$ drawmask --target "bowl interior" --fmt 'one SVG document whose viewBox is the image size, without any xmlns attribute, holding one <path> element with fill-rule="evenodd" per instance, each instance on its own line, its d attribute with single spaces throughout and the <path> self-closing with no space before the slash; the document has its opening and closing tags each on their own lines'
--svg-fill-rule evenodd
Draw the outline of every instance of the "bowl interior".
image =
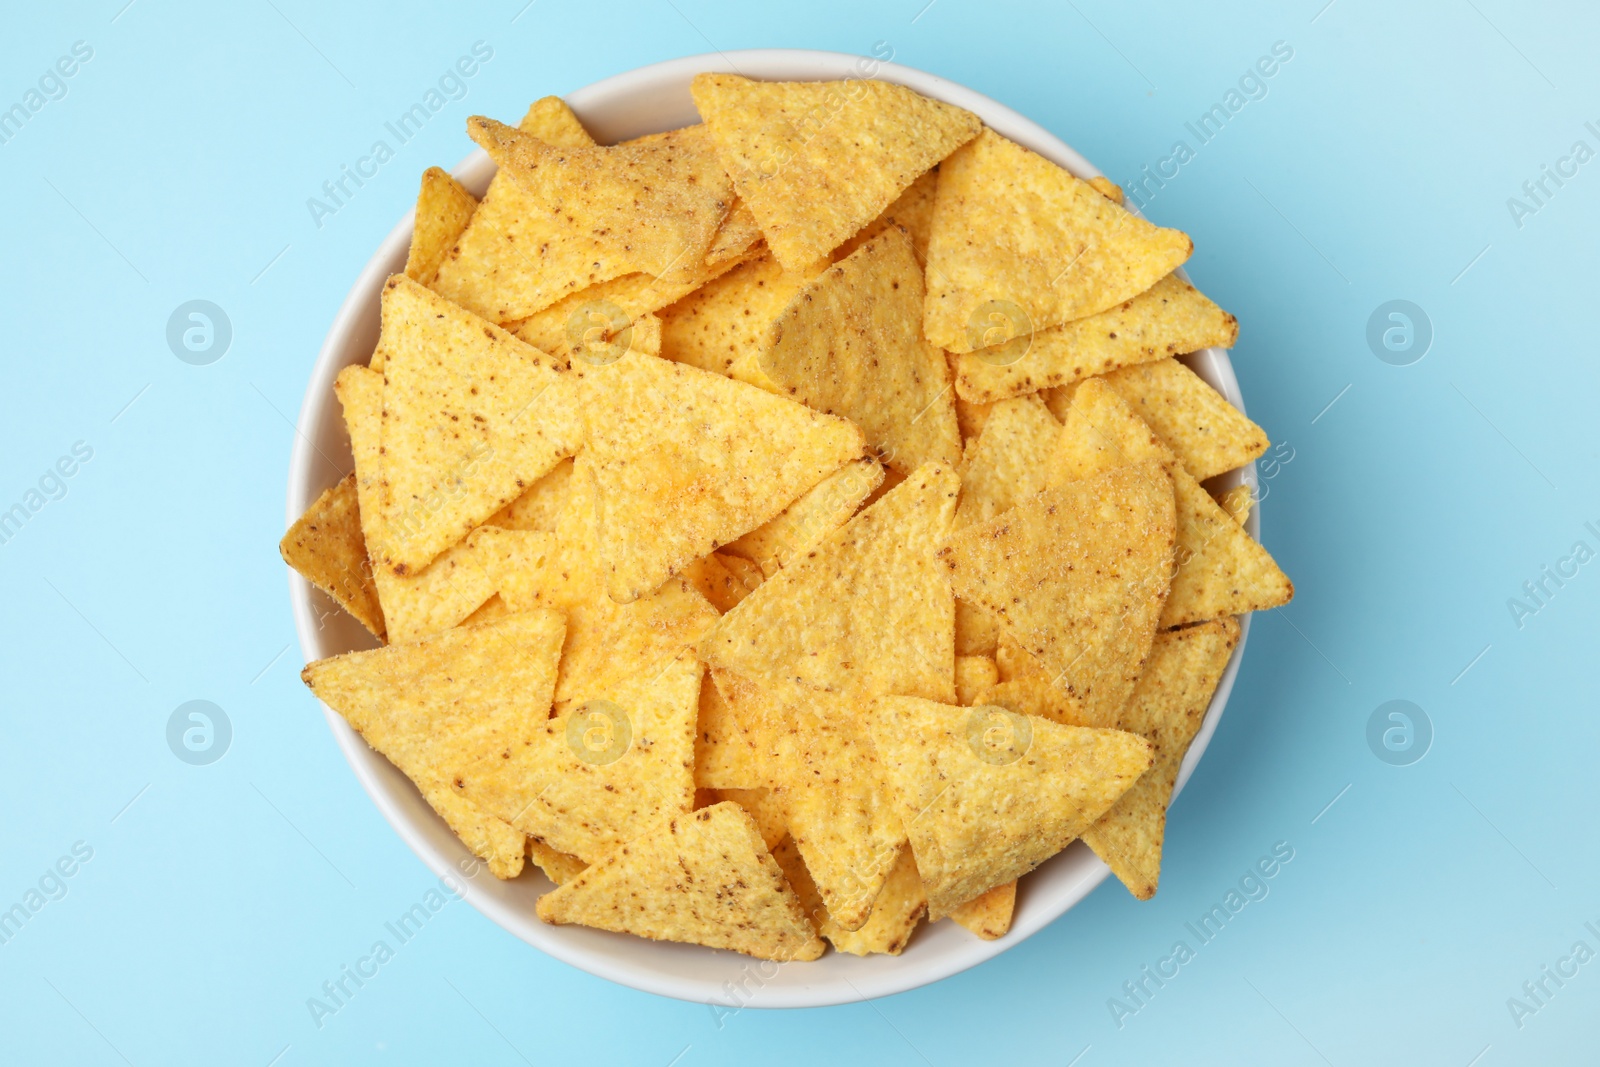
<svg viewBox="0 0 1600 1067">
<path fill-rule="evenodd" d="M 325 708 L 328 724 L 361 783 L 395 830 L 436 874 L 453 876 L 467 901 L 498 924 L 543 951 L 590 973 L 648 992 L 730 1007 L 822 1006 L 893 994 L 938 980 L 996 956 L 1059 917 L 1104 880 L 1110 871 L 1079 841 L 1021 881 L 1012 930 L 998 941 L 982 941 L 948 921 L 920 928 L 903 955 L 859 958 L 834 952 L 813 963 L 775 964 L 695 946 L 660 943 L 571 926 L 546 926 L 535 915 L 535 901 L 552 886 L 535 867 L 506 883 L 481 870 L 470 878 L 471 856 L 400 771 L 366 745 L 339 715 Z M 1100 173 L 1067 145 L 1024 117 L 973 91 L 920 71 L 853 55 L 793 50 L 753 50 L 676 59 L 619 75 L 574 92 L 566 100 L 599 142 L 608 143 L 699 121 L 688 90 L 691 77 L 702 71 L 733 71 L 765 80 L 821 80 L 870 77 L 897 83 L 973 111 L 993 129 L 1085 178 Z M 414 217 L 408 211 L 361 273 L 337 315 L 310 376 L 291 462 L 287 508 L 289 522 L 354 465 L 332 381 L 345 365 L 368 362 L 378 336 L 379 295 L 384 278 L 404 268 Z M 375 644 L 370 635 L 326 596 L 289 571 L 291 600 L 303 654 L 308 661 Z M 1177 779 L 1180 791 L 1209 743 L 1237 673 L 1250 623 L 1246 616 L 1242 636 Z M 1242 396 L 1225 351 L 1212 349 L 1185 358 L 1191 368 L 1242 410 Z M 480 149 L 455 168 L 456 177 L 481 196 L 495 169 Z M 1253 464 L 1231 476 L 1256 486 Z M 1259 509 L 1251 510 L 1248 527 L 1259 537 Z M 743 991 L 732 999 L 727 982 Z"/>
</svg>

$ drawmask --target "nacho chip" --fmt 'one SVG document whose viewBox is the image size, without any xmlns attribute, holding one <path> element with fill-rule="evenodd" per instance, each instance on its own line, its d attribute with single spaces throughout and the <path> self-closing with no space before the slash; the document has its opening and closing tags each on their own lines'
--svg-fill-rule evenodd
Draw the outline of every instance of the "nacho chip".
<svg viewBox="0 0 1600 1067">
<path fill-rule="evenodd" d="M 1170 483 L 1159 463 L 1119 467 L 1089 480 L 1064 483 L 989 521 L 960 532 L 942 555 L 952 570 L 953 584 L 960 595 L 998 615 L 1005 630 L 1087 706 L 1091 715 L 1119 707 L 1128 696 L 1148 654 L 1172 572 L 1175 517 Z"/>
<path fill-rule="evenodd" d="M 969 707 L 980 694 L 1000 681 L 995 661 L 992 657 L 985 655 L 958 655 L 956 659 L 955 682 L 958 703 Z"/>
<path fill-rule="evenodd" d="M 381 436 L 382 484 L 380 502 L 385 542 L 367 544 L 376 561 L 400 574 L 415 573 L 514 499 L 578 447 L 577 405 L 559 364 L 403 276 L 390 277 L 384 288 L 382 342 L 386 352 Z"/>
<path fill-rule="evenodd" d="M 760 227 L 749 207 L 735 196 L 733 205 L 723 220 L 706 254 L 704 262 L 709 269 L 729 264 L 743 257 L 749 249 L 762 239 Z"/>
<path fill-rule="evenodd" d="M 1077 387 L 1070 415 L 1051 460 L 1049 480 L 1056 485 L 1130 462 L 1159 462 L 1167 466 L 1175 491 L 1177 523 L 1176 569 L 1160 622 L 1162 629 L 1286 604 L 1293 596 L 1293 585 L 1262 546 L 1255 542 L 1203 489 L 1113 387 L 1100 380 L 1089 380 Z"/>
<path fill-rule="evenodd" d="M 538 900 L 538 917 L 550 924 L 572 923 L 663 940 L 730 949 L 767 960 L 815 960 L 825 949 L 765 846 L 753 820 L 738 804 L 729 802 L 657 821 L 568 883 Z"/>
<path fill-rule="evenodd" d="M 1198 482 L 1247 464 L 1266 451 L 1269 442 L 1265 432 L 1186 366 L 1173 359 L 1122 368 L 1104 378 L 1119 391 L 1135 412 L 1175 454 L 1182 465 Z"/>
<path fill-rule="evenodd" d="M 748 585 L 725 565 L 726 556 L 714 552 L 687 565 L 682 572 L 682 577 L 722 614 L 733 609 L 754 587 Z"/>
<path fill-rule="evenodd" d="M 967 447 L 962 465 L 962 495 L 956 516 L 957 529 L 990 519 L 1044 490 L 1046 470 L 1061 427 L 1038 397 L 1023 397 L 995 403 L 979 437 Z"/>
<path fill-rule="evenodd" d="M 777 516 L 727 545 L 726 551 L 754 562 L 766 576 L 776 573 L 785 561 L 803 556 L 852 517 L 862 503 L 884 479 L 884 469 L 874 458 L 867 457 L 849 462 L 805 492 Z"/>
<path fill-rule="evenodd" d="M 926 693 L 954 700 L 954 603 L 947 574 L 933 554 L 949 535 L 959 483 L 953 470 L 929 464 L 800 558 L 792 560 L 727 615 L 699 645 L 705 662 L 762 679 L 786 680 L 840 694 Z"/>
<path fill-rule="evenodd" d="M 450 775 L 461 795 L 525 833 L 591 863 L 629 841 L 662 815 L 689 812 L 694 799 L 694 739 L 702 668 L 692 655 L 686 652 L 656 671 L 631 670 L 603 691 L 540 722 L 527 739 L 469 764 L 455 764 Z"/>
<path fill-rule="evenodd" d="M 463 233 L 444 258 L 430 284 L 438 293 L 492 322 L 506 324 L 524 318 L 549 302 L 539 290 L 542 258 L 538 250 L 552 228 L 538 212 L 538 202 L 508 173 L 498 171 Z M 595 144 L 563 100 L 552 95 L 533 103 L 518 128 L 548 144 L 560 146 L 583 146 Z"/>
<path fill-rule="evenodd" d="M 525 837 L 527 856 L 557 886 L 562 885 L 581 874 L 589 866 L 579 858 L 556 850 L 536 837 Z"/>
<path fill-rule="evenodd" d="M 957 923 L 984 940 L 996 940 L 1009 931 L 1014 911 L 1017 883 L 1013 881 L 997 886 L 952 910 L 949 916 Z"/>
<path fill-rule="evenodd" d="M 573 357 L 578 348 L 577 342 L 596 324 L 603 323 L 619 330 L 644 315 L 663 310 L 719 279 L 746 262 L 759 258 L 763 247 L 757 245 L 681 279 L 666 280 L 641 272 L 630 273 L 586 287 L 506 327 L 519 339 L 554 355 Z"/>
<path fill-rule="evenodd" d="M 993 654 L 996 650 L 1000 634 L 999 622 L 992 614 L 977 605 L 958 597 L 956 601 L 955 620 L 956 651 L 958 655 L 974 655 Z"/>
<path fill-rule="evenodd" d="M 384 621 L 361 526 L 356 478 L 354 472 L 323 492 L 285 534 L 279 544 L 281 558 L 310 583 L 330 595 L 376 637 L 384 638 Z"/>
<path fill-rule="evenodd" d="M 466 620 L 496 592 L 478 549 L 465 542 L 452 546 L 419 572 L 402 576 L 381 565 L 373 569 L 374 586 L 384 611 L 387 641 L 398 644 L 442 631 Z M 381 434 L 382 375 L 355 364 L 340 371 L 334 390 L 342 405 L 354 458 L 358 499 L 369 502 L 359 516 L 367 546 L 383 545 L 388 537 L 378 500 L 382 478 Z"/>
<path fill-rule="evenodd" d="M 772 322 L 814 275 L 804 270 L 785 271 L 769 253 L 733 268 L 662 310 L 663 333 L 662 354 L 670 359 L 724 375 L 743 356 L 756 356 L 765 345 Z"/>
<path fill-rule="evenodd" d="M 872 222 L 833 252 L 832 257 L 835 262 L 847 257 L 868 241 L 894 226 L 904 229 L 911 238 L 918 264 L 925 264 L 937 186 L 937 166 L 921 175 Z"/>
<path fill-rule="evenodd" d="M 470 849 L 487 861 L 497 877 L 513 877 L 522 867 L 523 845 L 519 834 L 513 843 L 504 821 L 469 798 L 446 799 L 452 767 L 518 743 L 547 716 L 564 628 L 560 614 L 537 610 L 474 627 L 454 629 L 411 643 L 332 657 L 307 665 L 301 677 L 320 700 L 343 716 L 367 741 L 409 777 Z"/>
<path fill-rule="evenodd" d="M 747 789 L 723 788 L 712 790 L 717 798 L 712 802 L 730 801 L 738 803 L 754 820 L 765 845 L 770 851 L 789 834 L 786 823 L 787 816 L 781 794 L 765 788 Z"/>
<path fill-rule="evenodd" d="M 404 274 L 423 285 L 430 285 L 444 259 L 464 231 L 478 205 L 477 199 L 447 172 L 437 167 L 430 167 L 423 175 L 414 215 L 414 229 Z"/>
<path fill-rule="evenodd" d="M 743 586 L 744 592 L 739 595 L 739 601 L 760 586 L 765 578 L 764 572 L 757 564 L 746 558 L 734 554 L 730 551 L 719 551 L 715 555 L 724 568 L 736 582 Z"/>
<path fill-rule="evenodd" d="M 699 125 L 676 130 L 634 144 L 605 147 L 551 145 L 517 129 L 477 115 L 468 120 L 468 134 L 524 189 L 539 217 L 550 225 L 546 243 L 533 250 L 542 257 L 535 310 L 585 286 L 635 270 L 671 281 L 692 276 L 704 267 L 706 254 L 733 201 L 732 188 L 718 161 L 710 138 Z"/>
<path fill-rule="evenodd" d="M 612 599 L 627 603 L 655 589 L 680 568 L 774 517 L 800 494 L 861 452 L 861 435 L 851 424 L 686 365 L 630 354 L 586 380 L 584 395 L 585 449 L 577 464 L 578 477 L 592 479 L 596 528 L 605 532 L 598 545 Z"/>
<path fill-rule="evenodd" d="M 507 608 L 503 600 L 497 594 L 492 596 L 457 625 L 464 626 L 476 625 L 480 623 L 496 620 L 512 613 Z"/>
<path fill-rule="evenodd" d="M 859 956 L 874 954 L 900 955 L 926 911 L 926 898 L 910 849 L 902 849 L 874 904 L 871 915 L 861 928 L 848 932 L 831 918 L 793 838 L 786 838 L 773 852 L 773 856 L 821 935 L 829 940 L 837 950 Z"/>
<path fill-rule="evenodd" d="M 929 921 L 936 921 L 985 891 L 1012 881 L 1054 855 L 1095 822 L 1149 768 L 1151 745 L 1137 734 L 1064 726 L 995 709 L 955 707 L 913 697 L 884 697 L 875 702 L 870 731 L 876 751 L 897 796 L 927 896 Z"/>
<path fill-rule="evenodd" d="M 1187 259 L 1194 245 L 1186 234 L 1153 226 L 1115 204 L 1059 166 L 986 129 L 942 164 L 928 254 L 928 295 L 923 327 L 929 342 L 961 354 L 1106 310 L 1145 291 Z M 1000 315 L 1001 336 L 992 335 L 990 314 Z"/>
<path fill-rule="evenodd" d="M 554 532 L 557 518 L 565 504 L 574 465 L 572 459 L 563 459 L 548 473 L 536 481 L 515 500 L 486 521 L 485 525 L 514 530 Z"/>
<path fill-rule="evenodd" d="M 1156 282 L 1154 286 L 1105 311 L 961 356 L 956 377 L 957 393 L 974 402 L 986 402 L 1068 384 L 1120 368 L 1165 360 L 1175 355 L 1212 347 L 1231 347 L 1237 338 L 1238 322 L 1174 273 Z"/>
<path fill-rule="evenodd" d="M 757 82 L 732 74 L 706 73 L 695 76 L 690 89 L 740 197 L 751 209 L 779 263 L 794 270 L 827 255 L 884 211 L 915 179 L 980 131 L 981 122 L 969 112 L 884 82 L 867 80 L 836 82 Z"/>
<path fill-rule="evenodd" d="M 923 340 L 917 327 L 922 307 L 922 274 L 906 232 L 896 226 L 868 242 L 804 287 L 779 315 L 759 363 L 782 395 L 793 397 L 815 409 L 848 418 L 862 429 L 869 445 L 888 466 L 907 474 L 928 461 L 953 466 L 960 462 L 961 442 L 944 354 Z"/>
<path fill-rule="evenodd" d="M 1124 193 L 1121 187 L 1107 177 L 1101 175 L 1087 179 L 1087 184 L 1116 204 L 1121 205 L 1124 201 Z"/>
<path fill-rule="evenodd" d="M 1158 635 L 1148 664 L 1130 700 L 1117 716 L 1117 727 L 1144 736 L 1153 746 L 1153 764 L 1148 772 L 1081 836 L 1138 899 L 1150 899 L 1157 890 L 1167 808 L 1184 755 L 1201 726 L 1215 690 L 1238 640 L 1238 622 L 1230 617 Z"/>
<path fill-rule="evenodd" d="M 1106 728 L 1113 726 L 1117 709 L 1100 707 L 1094 712 L 1061 680 L 1044 667 L 1042 663 L 1010 642 L 1019 657 L 1009 670 L 1000 664 L 997 652 L 997 670 L 1001 679 L 974 697 L 973 704 L 997 706 L 1019 714 L 1039 716 L 1064 725 Z M 1001 635 L 1000 650 L 1007 648 L 1008 637 Z"/>
<path fill-rule="evenodd" d="M 1248 483 L 1241 483 L 1229 489 L 1218 491 L 1207 488 L 1217 502 L 1240 526 L 1244 526 L 1248 518 L 1253 502 L 1253 491 Z"/>
<path fill-rule="evenodd" d="M 1047 407 L 1059 423 L 1065 424 L 1070 409 L 1073 396 L 1079 383 L 1076 382 L 1068 385 L 1041 390 L 1039 394 L 1044 400 Z"/>
<path fill-rule="evenodd" d="M 738 721 L 715 682 L 717 672 L 712 670 L 703 682 L 699 698 L 695 750 L 695 781 L 697 788 L 724 789 L 765 788 L 772 780 L 767 769 L 762 766 L 753 745 L 747 740 Z"/>
</svg>

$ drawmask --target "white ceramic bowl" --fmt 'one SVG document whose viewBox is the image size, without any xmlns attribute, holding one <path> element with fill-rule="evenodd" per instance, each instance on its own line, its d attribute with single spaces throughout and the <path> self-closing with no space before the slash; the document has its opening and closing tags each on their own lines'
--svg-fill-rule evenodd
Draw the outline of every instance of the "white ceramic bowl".
<svg viewBox="0 0 1600 1067">
<path fill-rule="evenodd" d="M 662 943 L 572 926 L 545 926 L 535 915 L 535 900 L 552 887 L 535 868 L 506 883 L 483 872 L 463 883 L 463 898 L 498 924 L 539 949 L 584 971 L 651 993 L 724 1006 L 789 1007 L 834 1005 L 897 993 L 940 980 L 998 955 L 1058 918 L 1103 881 L 1110 871 L 1079 841 L 1021 881 L 1012 929 L 1001 940 L 983 941 L 948 921 L 920 928 L 903 955 L 864 958 L 832 952 L 817 962 L 777 965 L 702 947 Z M 976 92 L 918 70 L 840 53 L 772 49 L 696 56 L 659 63 L 606 79 L 573 93 L 567 101 L 598 141 L 607 143 L 699 122 L 689 91 L 691 76 L 703 71 L 731 71 L 766 80 L 825 80 L 872 76 L 969 109 L 996 131 L 1087 179 L 1099 172 L 1061 140 L 1017 113 Z M 368 361 L 378 336 L 380 286 L 387 276 L 404 268 L 414 217 L 408 211 L 361 272 L 334 320 L 309 379 L 288 478 L 287 518 L 291 524 L 340 473 L 353 467 L 349 445 L 332 385 L 340 368 Z M 360 782 L 395 830 L 436 875 L 451 873 L 470 855 L 399 770 L 367 746 L 339 715 L 325 708 L 328 724 Z M 323 595 L 290 571 L 290 595 L 303 654 L 308 661 L 374 644 L 370 636 Z M 1207 747 L 1237 675 L 1249 619 L 1177 782 L 1180 790 Z M 1188 358 L 1192 368 L 1242 410 L 1241 393 L 1225 352 L 1209 350 Z M 495 168 L 480 149 L 468 155 L 453 173 L 480 196 Z M 1253 465 L 1234 476 L 1256 485 Z M 1249 531 L 1259 537 L 1258 511 L 1250 512 Z M 744 991 L 733 998 L 726 983 Z"/>
</svg>

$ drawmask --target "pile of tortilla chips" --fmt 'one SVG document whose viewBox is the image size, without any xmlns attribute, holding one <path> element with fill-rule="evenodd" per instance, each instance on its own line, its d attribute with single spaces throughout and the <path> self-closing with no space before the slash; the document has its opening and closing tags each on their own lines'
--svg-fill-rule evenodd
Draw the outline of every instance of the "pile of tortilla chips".
<svg viewBox="0 0 1600 1067">
<path fill-rule="evenodd" d="M 284 536 L 283 558 L 362 622 L 382 644 L 308 665 L 305 683 L 401 770 L 495 876 L 517 878 L 529 860 L 558 886 L 538 901 L 540 918 L 786 960 L 903 951 L 921 922 L 949 918 L 989 940 L 1009 930 L 1019 878 L 1081 837 L 1141 900 L 1157 890 L 1166 811 L 1181 762 L 1239 637 L 1238 615 L 1288 602 L 1291 583 L 1242 526 L 1250 499 L 1204 484 L 1260 456 L 1267 437 L 1175 357 L 1235 340 L 1237 323 L 1176 273 L 1193 244 L 1126 211 L 1113 184 L 1086 181 L 995 133 L 966 111 L 884 82 L 770 83 L 705 73 L 692 86 L 704 123 L 603 147 L 558 98 L 537 101 L 517 127 L 473 117 L 468 131 L 500 167 L 481 201 L 436 167 L 424 175 L 409 260 L 382 290 L 381 336 L 368 366 L 347 366 L 336 381 L 355 464 Z"/>
</svg>

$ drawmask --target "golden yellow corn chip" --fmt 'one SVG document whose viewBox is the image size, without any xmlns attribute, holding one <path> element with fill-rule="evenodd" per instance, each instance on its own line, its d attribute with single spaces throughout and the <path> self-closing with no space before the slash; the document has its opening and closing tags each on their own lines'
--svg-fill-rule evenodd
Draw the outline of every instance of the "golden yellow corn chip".
<svg viewBox="0 0 1600 1067">
<path fill-rule="evenodd" d="M 705 263 L 708 268 L 713 268 L 733 262 L 743 257 L 749 249 L 762 239 L 760 227 L 749 207 L 736 197 L 732 207 L 724 218 L 705 257 Z"/>
<path fill-rule="evenodd" d="M 769 769 L 761 766 L 754 747 L 746 738 L 739 723 L 715 682 L 717 671 L 713 670 L 705 677 L 699 696 L 695 750 L 695 781 L 697 788 L 724 789 L 766 788 L 772 780 Z"/>
<path fill-rule="evenodd" d="M 642 827 L 639 834 L 595 863 L 571 881 L 538 900 L 539 918 L 551 924 L 572 923 L 662 940 L 700 944 L 773 960 L 808 960 L 818 958 L 825 949 L 766 847 L 752 818 L 737 804 L 728 802 L 689 813 L 676 814 Z"/>
<path fill-rule="evenodd" d="M 960 356 L 956 381 L 957 393 L 971 401 L 986 402 L 1068 384 L 1126 366 L 1142 364 L 1209 347 L 1230 347 L 1237 338 L 1238 322 L 1174 273 L 1167 275 L 1150 288 L 1105 311 Z"/>
<path fill-rule="evenodd" d="M 468 120 L 468 134 L 524 189 L 535 211 L 549 226 L 545 244 L 530 250 L 542 258 L 531 312 L 584 287 L 634 270 L 668 280 L 691 277 L 703 269 L 713 238 L 733 204 L 732 187 L 702 126 L 686 127 L 635 144 L 611 146 L 554 146 L 512 127 L 478 116 Z"/>
<path fill-rule="evenodd" d="M 1071 384 L 1042 390 L 1039 395 L 1043 398 L 1051 413 L 1060 423 L 1064 424 L 1071 407 L 1072 398 L 1079 383 Z"/>
<path fill-rule="evenodd" d="M 589 866 L 578 858 L 552 848 L 540 839 L 533 837 L 525 837 L 527 855 L 553 883 L 558 886 L 570 881 Z"/>
<path fill-rule="evenodd" d="M 804 287 L 778 316 L 759 367 L 781 392 L 815 409 L 848 418 L 862 429 L 869 445 L 888 466 L 907 474 L 928 461 L 954 466 L 960 461 L 961 443 L 945 355 L 922 339 L 917 326 L 922 308 L 922 274 L 905 231 L 895 226 L 867 243 Z"/>
<path fill-rule="evenodd" d="M 744 591 L 737 599 L 741 600 L 761 585 L 765 577 L 763 570 L 755 562 L 728 551 L 719 551 L 716 555 L 719 561 L 732 578 L 743 587 Z"/>
<path fill-rule="evenodd" d="M 432 167 L 424 172 L 415 211 L 414 229 L 404 274 L 423 285 L 430 285 L 444 259 L 466 228 L 478 204 L 477 199 L 449 174 L 440 168 Z"/>
<path fill-rule="evenodd" d="M 506 327 L 518 338 L 553 355 L 570 357 L 578 368 L 607 359 L 607 349 L 589 353 L 586 361 L 582 342 L 598 332 L 608 340 L 645 314 L 661 311 L 718 280 L 742 264 L 758 258 L 763 248 L 758 244 L 680 280 L 664 280 L 642 272 L 629 273 L 584 288 Z"/>
<path fill-rule="evenodd" d="M 1007 632 L 1087 705 L 1090 715 L 1119 707 L 1130 693 L 1148 653 L 1172 573 L 1175 520 L 1171 484 L 1159 463 L 1120 466 L 1093 479 L 1063 483 L 991 520 L 958 533 L 944 552 L 958 594 L 998 615 Z"/>
<path fill-rule="evenodd" d="M 279 544 L 281 558 L 313 585 L 327 593 L 377 637 L 384 638 L 384 620 L 362 530 L 355 473 L 351 474 L 326 490 L 288 530 Z"/>
<path fill-rule="evenodd" d="M 1151 764 L 1151 745 L 1137 734 L 1066 726 L 993 708 L 960 708 L 912 697 L 884 697 L 875 702 L 870 731 L 878 757 L 897 796 L 927 896 L 930 921 L 936 921 L 983 892 L 1016 879 L 1061 850 L 1106 811 Z"/>
<path fill-rule="evenodd" d="M 867 80 L 810 83 L 756 82 L 732 74 L 704 73 L 694 78 L 691 91 L 741 199 L 750 207 L 777 259 L 787 268 L 799 268 L 829 254 L 883 211 L 920 175 L 979 132 L 981 124 L 973 114 L 886 82 Z"/>
<path fill-rule="evenodd" d="M 381 434 L 383 543 L 367 542 L 374 559 L 398 574 L 415 573 L 513 500 L 577 448 L 580 428 L 576 401 L 563 369 L 549 357 L 399 274 L 384 285 L 382 343 L 386 353 Z"/>
<path fill-rule="evenodd" d="M 653 590 L 683 566 L 769 520 L 826 475 L 862 453 L 861 434 L 845 420 L 813 412 L 800 405 L 681 363 L 630 354 L 584 379 L 585 449 L 576 466 L 578 478 L 591 478 L 596 528 L 605 533 L 591 549 L 601 557 L 611 597 L 627 603 Z"/>
<path fill-rule="evenodd" d="M 1046 470 L 1062 427 L 1037 397 L 1022 397 L 995 403 L 984 424 L 981 435 L 968 445 L 962 464 L 962 495 L 955 519 L 957 529 L 990 519 L 1044 490 Z"/>
<path fill-rule="evenodd" d="M 551 471 L 535 482 L 520 496 L 489 519 L 484 525 L 517 530 L 555 532 L 557 517 L 565 504 L 574 464 L 571 459 L 563 459 Z"/>
<path fill-rule="evenodd" d="M 1247 483 L 1240 483 L 1227 490 L 1217 491 L 1207 488 L 1217 502 L 1237 523 L 1243 526 L 1247 520 L 1253 501 L 1253 491 Z"/>
<path fill-rule="evenodd" d="M 986 129 L 941 165 L 927 264 L 928 294 L 923 329 L 929 341 L 952 352 L 966 353 L 1111 308 L 1151 287 L 1188 258 L 1193 246 L 1187 234 L 1157 227 L 1127 212 L 1066 170 Z"/>
<path fill-rule="evenodd" d="M 1120 206 L 1124 200 L 1124 194 L 1122 188 L 1105 176 L 1101 175 L 1087 179 L 1087 183 L 1097 191 Z"/>
<path fill-rule="evenodd" d="M 653 671 L 638 665 L 604 690 L 538 724 L 538 731 L 526 741 L 453 770 L 452 779 L 462 796 L 554 848 L 591 862 L 625 843 L 662 815 L 689 812 L 694 798 L 694 740 L 702 667 L 691 654 L 685 653 Z"/>
<path fill-rule="evenodd" d="M 458 624 L 462 626 L 476 625 L 483 622 L 492 621 L 503 617 L 512 613 L 506 607 L 504 602 L 497 594 L 492 596 Z"/>
<path fill-rule="evenodd" d="M 913 249 L 919 264 L 925 264 L 937 186 L 937 166 L 921 175 L 872 222 L 833 252 L 832 257 L 836 262 L 848 256 L 865 243 L 886 230 L 896 226 L 905 230 L 912 239 Z"/>
<path fill-rule="evenodd" d="M 954 700 L 954 603 L 947 571 L 933 555 L 950 533 L 959 482 L 953 470 L 928 464 L 801 557 L 792 560 L 718 623 L 699 647 L 705 662 L 761 679 L 785 680 L 840 694 L 926 693 L 947 700 Z"/>
<path fill-rule="evenodd" d="M 753 588 L 738 577 L 725 565 L 725 555 L 714 552 L 685 566 L 681 576 L 722 614 L 733 609 Z"/>
<path fill-rule="evenodd" d="M 757 356 L 766 343 L 772 322 L 814 275 L 804 270 L 785 271 L 769 253 L 734 267 L 662 310 L 663 333 L 662 354 L 667 358 L 725 375 L 741 356 Z"/>
<path fill-rule="evenodd" d="M 1269 444 L 1266 433 L 1193 372 L 1173 358 L 1127 367 L 1106 375 L 1104 379 L 1118 390 L 1136 413 L 1174 453 L 1185 468 L 1198 482 L 1244 465 L 1265 452 Z"/>
<path fill-rule="evenodd" d="M 1075 392 L 1071 412 L 1051 460 L 1049 479 L 1055 485 L 1101 472 L 1121 464 L 1152 461 L 1167 465 L 1175 492 L 1177 523 L 1176 569 L 1160 621 L 1161 629 L 1279 606 L 1293 598 L 1293 585 L 1267 552 L 1242 529 L 1177 461 L 1174 455 L 1138 417 L 1116 389 L 1099 379 L 1083 382 Z"/>
<path fill-rule="evenodd" d="M 984 940 L 996 940 L 1009 931 L 1013 915 L 1016 893 L 1016 883 L 1014 880 L 989 890 L 952 910 L 950 916 L 954 921 Z"/>
<path fill-rule="evenodd" d="M 765 845 L 770 850 L 788 835 L 787 816 L 781 793 L 765 788 L 746 789 L 728 788 L 711 790 L 717 798 L 712 802 L 733 801 L 742 806 L 755 822 Z"/>
<path fill-rule="evenodd" d="M 986 610 L 958 597 L 956 601 L 955 620 L 956 651 L 958 655 L 976 655 L 993 654 L 996 650 L 1000 632 L 998 620 Z"/>
<path fill-rule="evenodd" d="M 1118 715 L 1117 728 L 1143 735 L 1153 746 L 1153 766 L 1082 836 L 1086 842 L 1138 899 L 1150 899 L 1157 890 L 1167 808 L 1184 755 L 1202 724 L 1212 696 L 1238 640 L 1239 624 L 1231 617 L 1160 634 L 1132 696 Z"/>
<path fill-rule="evenodd" d="M 866 457 L 846 464 L 805 492 L 777 516 L 727 545 L 725 551 L 755 562 L 766 577 L 776 573 L 785 561 L 805 554 L 850 519 L 866 498 L 884 479 L 884 469 L 874 458 Z"/>
<path fill-rule="evenodd" d="M 483 199 L 460 238 L 448 252 L 430 285 L 445 297 L 489 320 L 503 325 L 520 319 L 541 308 L 539 289 L 542 258 L 538 250 L 551 228 L 539 214 L 537 201 L 507 172 L 496 173 Z M 561 98 L 550 96 L 533 103 L 518 128 L 545 143 L 560 146 L 587 146 L 595 143 Z"/>
<path fill-rule="evenodd" d="M 388 642 L 399 643 L 440 632 L 465 621 L 496 592 L 479 549 L 465 541 L 447 549 L 431 563 L 414 574 L 398 575 L 387 567 L 374 567 L 373 578 L 379 601 L 383 607 Z M 387 537 L 378 497 L 383 473 L 380 432 L 383 387 L 381 374 L 357 365 L 342 369 L 335 383 L 335 394 L 341 401 L 355 461 L 357 497 L 370 503 L 359 515 L 367 545 L 382 545 Z"/>
<path fill-rule="evenodd" d="M 985 655 L 958 655 L 956 659 L 955 679 L 957 703 L 969 707 L 979 695 L 1000 681 L 995 661 L 992 657 Z"/>
<path fill-rule="evenodd" d="M 902 849 L 874 904 L 867 922 L 857 930 L 847 931 L 833 921 L 811 877 L 798 847 L 790 836 L 773 849 L 773 856 L 821 935 L 829 940 L 837 950 L 859 956 L 878 954 L 900 955 L 926 910 L 926 898 L 910 849 Z"/>
<path fill-rule="evenodd" d="M 412 643 L 331 657 L 306 666 L 301 677 L 320 700 L 343 716 L 373 747 L 406 773 L 470 848 L 487 861 L 498 876 L 509 877 L 520 871 L 523 846 L 519 836 L 513 848 L 495 813 L 465 797 L 460 805 L 441 798 L 455 767 L 519 744 L 547 718 L 565 624 L 557 612 L 534 611 L 473 627 L 453 629 Z"/>
</svg>

